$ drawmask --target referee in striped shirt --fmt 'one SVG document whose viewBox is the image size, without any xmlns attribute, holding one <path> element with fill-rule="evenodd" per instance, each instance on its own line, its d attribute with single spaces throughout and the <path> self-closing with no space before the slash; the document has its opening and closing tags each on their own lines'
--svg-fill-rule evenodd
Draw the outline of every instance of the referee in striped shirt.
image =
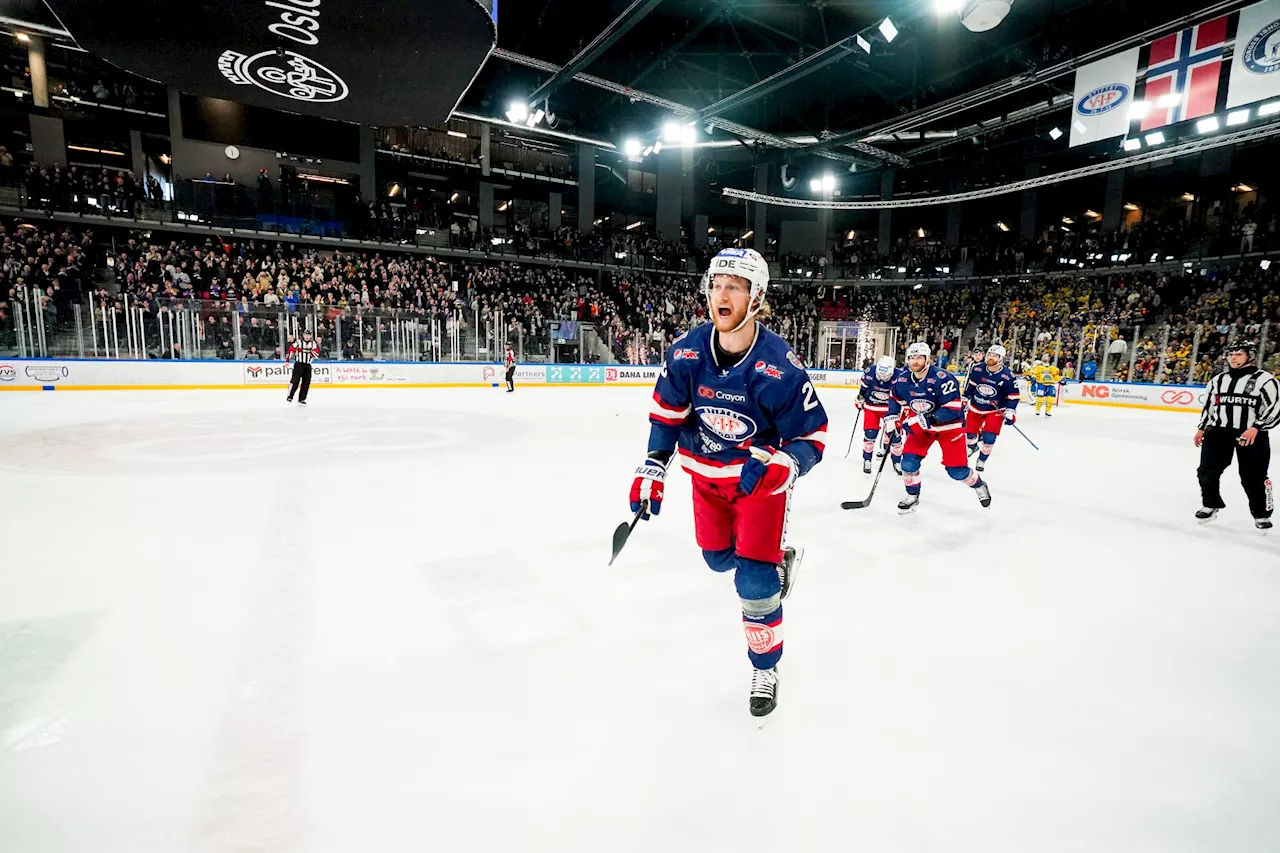
<svg viewBox="0 0 1280 853">
<path fill-rule="evenodd" d="M 1202 507 L 1195 515 L 1201 524 L 1212 520 L 1225 505 L 1221 497 L 1220 479 L 1235 454 L 1238 460 L 1241 481 L 1247 496 L 1256 528 L 1266 531 L 1272 528 L 1271 517 L 1274 505 L 1272 486 L 1268 473 L 1270 454 L 1268 431 L 1280 425 L 1280 382 L 1271 374 L 1256 367 L 1253 344 L 1232 344 L 1227 353 L 1229 369 L 1211 380 L 1206 390 L 1206 399 L 1194 442 L 1202 450 L 1198 476 L 1202 494 Z"/>
<path fill-rule="evenodd" d="M 318 345 L 312 338 L 311 331 L 304 331 L 302 340 L 295 341 L 290 345 L 287 355 L 287 359 L 293 362 L 292 372 L 287 402 L 292 403 L 295 392 L 299 392 L 299 405 L 306 405 L 309 390 L 312 376 L 312 361 L 319 353 Z"/>
</svg>

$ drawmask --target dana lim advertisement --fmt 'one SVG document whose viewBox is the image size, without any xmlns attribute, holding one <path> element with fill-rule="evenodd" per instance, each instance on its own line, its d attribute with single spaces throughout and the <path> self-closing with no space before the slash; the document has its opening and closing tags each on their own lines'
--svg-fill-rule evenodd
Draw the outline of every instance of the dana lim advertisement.
<svg viewBox="0 0 1280 853">
<path fill-rule="evenodd" d="M 496 26 L 487 5 L 470 0 L 243 0 L 203 0 L 195 5 L 159 0 L 49 0 L 49 5 L 81 47 L 123 69 L 187 93 L 359 124 L 381 126 L 434 124 L 447 118 L 496 44 Z"/>
</svg>

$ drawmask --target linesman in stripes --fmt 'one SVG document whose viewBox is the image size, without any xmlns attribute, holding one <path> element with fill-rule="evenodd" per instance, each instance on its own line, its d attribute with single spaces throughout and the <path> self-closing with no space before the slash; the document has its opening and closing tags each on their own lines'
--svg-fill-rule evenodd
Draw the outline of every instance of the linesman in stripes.
<svg viewBox="0 0 1280 853">
<path fill-rule="evenodd" d="M 1268 431 L 1280 425 L 1280 382 L 1271 374 L 1258 368 L 1254 346 L 1250 343 L 1237 343 L 1230 347 L 1227 354 L 1229 369 L 1213 378 L 1207 387 L 1204 407 L 1194 441 L 1201 451 L 1198 477 L 1202 495 L 1202 507 L 1195 515 L 1202 524 L 1211 521 L 1225 505 L 1221 496 L 1220 479 L 1235 454 L 1238 461 L 1241 482 L 1248 498 L 1251 513 L 1259 530 L 1271 530 L 1274 499 L 1268 472 L 1270 456 Z"/>
<path fill-rule="evenodd" d="M 319 355 L 319 345 L 313 339 L 310 331 L 304 331 L 302 339 L 292 342 L 286 355 L 286 363 L 292 361 L 293 365 L 287 402 L 292 403 L 296 392 L 299 393 L 299 405 L 306 405 L 312 377 L 312 361 Z"/>
</svg>

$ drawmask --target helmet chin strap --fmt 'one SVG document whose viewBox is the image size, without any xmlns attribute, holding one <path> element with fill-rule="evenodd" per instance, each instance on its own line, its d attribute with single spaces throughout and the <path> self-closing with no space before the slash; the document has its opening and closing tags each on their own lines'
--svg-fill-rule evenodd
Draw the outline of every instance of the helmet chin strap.
<svg viewBox="0 0 1280 853">
<path fill-rule="evenodd" d="M 741 322 L 726 334 L 730 334 L 735 333 L 740 330 L 759 313 L 763 300 L 759 300 L 753 309 L 749 304 L 749 308 Z M 715 308 L 708 294 L 707 306 L 710 312 L 715 313 Z"/>
</svg>

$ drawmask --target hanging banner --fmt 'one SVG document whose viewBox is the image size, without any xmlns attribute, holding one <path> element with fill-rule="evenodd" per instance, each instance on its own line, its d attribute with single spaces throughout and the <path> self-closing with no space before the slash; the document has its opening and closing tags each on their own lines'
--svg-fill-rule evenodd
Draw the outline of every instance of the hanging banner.
<svg viewBox="0 0 1280 853">
<path fill-rule="evenodd" d="M 1264 0 L 1241 11 L 1235 42 L 1236 51 L 1230 74 L 1227 108 L 1237 107 L 1280 95 L 1280 52 L 1280 0 Z"/>
<path fill-rule="evenodd" d="M 1140 125 L 1143 132 L 1213 114 L 1216 109 L 1227 40 L 1229 16 L 1223 16 L 1179 31 L 1151 42 L 1142 99 L 1150 108 Z"/>
<path fill-rule="evenodd" d="M 496 45 L 496 28 L 489 4 L 473 0 L 190 0 L 49 0 L 49 4 L 81 47 L 123 69 L 188 93 L 341 121 L 378 126 L 426 125 L 446 120 Z"/>
<path fill-rule="evenodd" d="M 1077 70 L 1073 100 L 1073 116 L 1071 125 L 1070 146 L 1074 147 L 1125 135 L 1128 131 L 1140 49 L 1135 48 L 1081 67 Z"/>
</svg>

